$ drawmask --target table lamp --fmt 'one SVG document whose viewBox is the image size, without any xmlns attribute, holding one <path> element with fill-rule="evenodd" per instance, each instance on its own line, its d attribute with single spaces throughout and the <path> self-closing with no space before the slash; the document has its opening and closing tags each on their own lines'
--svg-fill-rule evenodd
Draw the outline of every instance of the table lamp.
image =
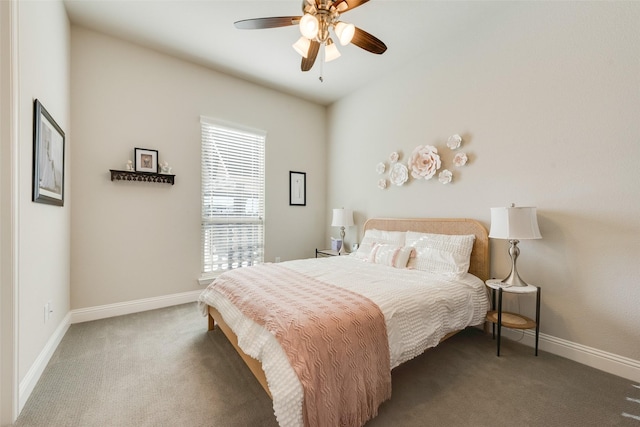
<svg viewBox="0 0 640 427">
<path fill-rule="evenodd" d="M 342 242 L 340 248 L 337 253 L 341 254 L 346 253 L 344 237 L 345 237 L 345 227 L 349 227 L 354 225 L 353 216 L 352 210 L 348 209 L 341 208 L 337 208 L 333 210 L 332 226 L 341 228 L 340 234 Z"/>
<path fill-rule="evenodd" d="M 512 263 L 511 271 L 508 277 L 502 280 L 503 286 L 519 286 L 523 287 L 528 285 L 519 275 L 515 264 L 520 253 L 518 246 L 519 240 L 530 239 L 538 239 L 542 238 L 537 224 L 536 207 L 516 207 L 514 203 L 509 207 L 503 207 L 491 208 L 491 225 L 489 237 L 499 239 L 507 239 L 510 243 L 509 253 L 511 257 Z"/>
</svg>

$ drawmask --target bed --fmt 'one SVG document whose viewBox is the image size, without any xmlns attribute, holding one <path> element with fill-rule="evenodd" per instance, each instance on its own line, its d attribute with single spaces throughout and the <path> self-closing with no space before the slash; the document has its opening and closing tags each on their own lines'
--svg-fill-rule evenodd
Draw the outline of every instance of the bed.
<svg viewBox="0 0 640 427">
<path fill-rule="evenodd" d="M 357 252 L 347 256 L 291 261 L 234 270 L 219 276 L 199 297 L 199 306 L 208 319 L 209 331 L 218 326 L 228 339 L 272 400 L 276 417 L 281 426 L 325 425 L 361 425 L 376 415 L 379 404 L 390 397 L 390 370 L 415 357 L 464 328 L 482 324 L 489 307 L 484 282 L 489 276 L 489 248 L 487 231 L 481 223 L 470 219 L 401 219 L 373 218 L 364 224 L 364 236 Z M 291 350 L 291 342 L 307 340 L 312 350 L 319 341 L 324 346 L 325 342 L 309 336 L 312 330 L 300 332 L 303 338 L 283 338 L 282 334 L 297 327 L 290 326 L 300 315 L 300 311 L 290 318 L 282 314 L 283 301 L 298 292 L 306 294 L 332 293 L 329 317 L 336 318 L 335 309 L 354 295 L 362 295 L 363 301 L 356 301 L 357 306 L 346 310 L 366 312 L 371 322 L 382 322 L 384 343 L 379 340 L 381 334 L 372 325 L 363 333 L 361 320 L 354 321 L 356 331 L 348 340 L 343 336 L 335 341 L 354 341 L 343 348 L 330 344 L 332 355 L 327 356 L 363 367 L 363 376 L 346 382 L 357 389 L 342 393 L 350 396 L 366 389 L 367 396 L 360 399 L 367 402 L 347 402 L 359 406 L 352 410 L 358 414 L 341 416 L 336 406 L 322 407 L 324 401 L 337 395 L 336 389 L 316 390 L 326 383 L 334 384 L 333 371 L 300 369 L 300 359 L 311 359 L 302 349 Z M 272 274 L 275 287 L 254 291 L 252 283 Z M 351 367 L 334 367 L 339 378 L 355 369 Z M 376 319 L 361 304 L 370 304 L 381 314 Z M 309 287 L 298 287 L 300 277 L 309 278 Z M 386 371 L 387 378 L 380 379 L 371 370 Z M 273 331 L 274 324 L 285 323 L 283 332 Z M 254 303 L 265 292 L 269 293 L 261 304 Z M 453 252 L 455 270 L 451 270 L 450 252 Z M 328 327 L 319 325 L 320 331 L 313 334 L 324 334 Z M 329 405 L 344 404 L 336 397 Z M 262 311 L 265 319 L 259 319 L 255 311 Z M 434 238 L 439 242 L 436 251 L 432 245 Z M 422 264 L 425 254 L 429 255 L 428 262 Z M 367 344 L 369 339 L 379 339 L 373 344 Z M 243 304 L 255 304 L 249 310 Z M 445 260 L 439 252 L 444 247 Z M 323 305 L 316 300 L 308 304 Z M 430 242 L 427 246 L 420 246 L 425 241 Z M 465 260 L 459 264 L 457 256 Z"/>
</svg>

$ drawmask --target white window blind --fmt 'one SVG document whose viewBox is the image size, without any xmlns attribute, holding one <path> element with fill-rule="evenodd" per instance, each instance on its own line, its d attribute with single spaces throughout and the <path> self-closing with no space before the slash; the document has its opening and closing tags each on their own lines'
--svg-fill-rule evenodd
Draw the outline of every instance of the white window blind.
<svg viewBox="0 0 640 427">
<path fill-rule="evenodd" d="M 202 143 L 202 270 L 204 277 L 226 270 L 263 263 L 264 258 L 264 242 L 265 176 L 264 165 L 266 132 L 256 130 L 251 130 L 219 122 L 203 117 L 201 121 Z"/>
</svg>

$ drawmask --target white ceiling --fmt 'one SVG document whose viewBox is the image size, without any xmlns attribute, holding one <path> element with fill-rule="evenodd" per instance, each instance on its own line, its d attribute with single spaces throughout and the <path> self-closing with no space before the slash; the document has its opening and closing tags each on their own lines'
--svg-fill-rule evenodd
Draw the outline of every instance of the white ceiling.
<svg viewBox="0 0 640 427">
<path fill-rule="evenodd" d="M 474 28 L 491 22 L 514 3 L 478 1 L 435 1 L 373 0 L 342 15 L 342 20 L 352 23 L 382 40 L 389 49 L 382 55 L 372 54 L 353 45 L 339 46 L 342 55 L 339 59 L 323 65 L 324 82 L 319 82 L 320 66 L 319 56 L 312 70 L 305 73 L 300 71 L 301 58 L 290 46 L 301 36 L 296 26 L 257 30 L 237 30 L 232 23 L 237 20 L 262 17 L 301 15 L 301 0 L 273 1 L 215 0 L 64 0 L 71 23 L 101 32 L 148 47 L 254 82 L 322 104 L 328 105 L 374 80 L 383 78 L 399 67 L 411 66 L 412 59 L 419 55 L 428 55 L 430 50 L 459 36 L 473 37 Z"/>
</svg>

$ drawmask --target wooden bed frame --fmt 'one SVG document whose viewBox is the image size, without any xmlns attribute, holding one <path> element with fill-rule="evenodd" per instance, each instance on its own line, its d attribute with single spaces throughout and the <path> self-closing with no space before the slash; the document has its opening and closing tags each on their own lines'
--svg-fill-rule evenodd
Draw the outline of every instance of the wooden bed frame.
<svg viewBox="0 0 640 427">
<path fill-rule="evenodd" d="M 485 281 L 490 277 L 489 240 L 487 230 L 480 222 L 470 219 L 447 218 L 437 219 L 422 218 L 412 219 L 376 218 L 365 221 L 364 230 L 373 229 L 392 231 L 412 231 L 438 234 L 461 235 L 472 234 L 476 236 L 471 256 L 469 272 Z M 272 397 L 260 362 L 244 353 L 238 345 L 237 336 L 225 322 L 219 312 L 215 308 L 208 306 L 208 331 L 214 330 L 216 324 L 217 324 L 269 396 Z M 444 337 L 441 341 L 444 341 L 458 332 L 452 332 Z"/>
</svg>

